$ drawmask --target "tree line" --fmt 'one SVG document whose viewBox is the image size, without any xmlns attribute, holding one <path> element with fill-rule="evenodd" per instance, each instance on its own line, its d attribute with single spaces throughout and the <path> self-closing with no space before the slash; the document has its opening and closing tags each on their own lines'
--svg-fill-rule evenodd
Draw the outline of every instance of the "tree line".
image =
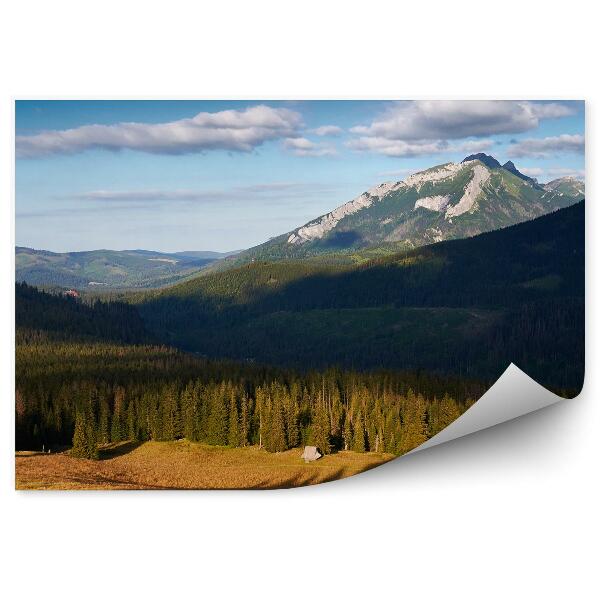
<svg viewBox="0 0 600 600">
<path fill-rule="evenodd" d="M 42 340 L 17 347 L 16 441 L 18 449 L 64 448 L 72 445 L 74 455 L 95 459 L 102 444 L 126 441 L 169 441 L 184 439 L 214 445 L 237 447 L 257 445 L 273 453 L 304 445 L 315 445 L 325 454 L 342 450 L 405 453 L 441 430 L 466 410 L 485 391 L 481 384 L 415 372 L 392 372 L 363 373 L 333 369 L 301 373 L 257 365 L 205 360 L 163 347 L 50 342 Z"/>
<path fill-rule="evenodd" d="M 49 397 L 35 397 L 35 392 L 17 389 L 16 416 L 18 446 L 24 447 L 73 445 L 74 456 L 97 458 L 99 445 L 125 441 L 171 441 L 182 439 L 214 445 L 236 447 L 257 445 L 271 452 L 278 452 L 308 444 L 317 446 L 324 455 L 339 450 L 383 452 L 402 454 L 417 446 L 455 420 L 473 401 L 458 402 L 448 394 L 428 398 L 410 389 L 405 394 L 394 391 L 393 387 L 370 384 L 357 376 L 322 374 L 320 384 L 299 379 L 289 384 L 274 381 L 257 386 L 249 392 L 247 386 L 227 381 L 205 383 L 200 379 L 149 386 L 115 387 L 96 382 L 74 382 L 63 385 Z"/>
</svg>

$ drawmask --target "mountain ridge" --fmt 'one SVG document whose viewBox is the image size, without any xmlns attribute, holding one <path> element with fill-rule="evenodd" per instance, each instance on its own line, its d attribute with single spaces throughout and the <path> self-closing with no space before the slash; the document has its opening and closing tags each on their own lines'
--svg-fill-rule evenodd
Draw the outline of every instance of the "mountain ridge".
<svg viewBox="0 0 600 600">
<path fill-rule="evenodd" d="M 412 174 L 400 181 L 382 183 L 374 186 L 348 202 L 321 216 L 297 228 L 241 253 L 229 263 L 234 265 L 254 259 L 300 258 L 335 252 L 341 252 L 389 243 L 396 243 L 402 248 L 413 248 L 444 240 L 464 238 L 529 220 L 570 205 L 584 198 L 584 183 L 567 186 L 566 182 L 555 187 L 553 182 L 543 185 L 520 172 L 510 160 L 502 166 L 494 157 L 481 153 L 468 156 L 459 163 L 445 163 Z"/>
<path fill-rule="evenodd" d="M 228 253 L 212 253 L 204 251 L 192 251 L 177 253 L 168 253 L 146 250 L 127 250 L 117 251 L 104 249 L 61 253 L 19 246 L 15 247 L 15 277 L 17 282 L 25 282 L 31 285 L 53 285 L 83 289 L 124 288 L 151 288 L 171 284 L 197 273 L 216 261 L 229 255 Z"/>
</svg>

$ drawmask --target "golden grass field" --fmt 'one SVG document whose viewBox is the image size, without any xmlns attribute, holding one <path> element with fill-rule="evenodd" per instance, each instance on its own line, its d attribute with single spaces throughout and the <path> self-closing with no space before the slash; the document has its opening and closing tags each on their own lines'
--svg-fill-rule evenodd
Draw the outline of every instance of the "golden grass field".
<svg viewBox="0 0 600 600">
<path fill-rule="evenodd" d="M 216 447 L 182 440 L 174 442 L 119 443 L 102 447 L 99 461 L 73 458 L 67 452 L 51 454 L 16 452 L 16 490 L 142 489 L 274 489 L 310 485 L 344 478 L 372 468 L 394 458 L 392 454 L 343 452 L 323 457 L 315 462 L 307 464 L 300 458 L 303 449 L 295 449 L 273 455 L 257 447 L 237 448 Z"/>
</svg>

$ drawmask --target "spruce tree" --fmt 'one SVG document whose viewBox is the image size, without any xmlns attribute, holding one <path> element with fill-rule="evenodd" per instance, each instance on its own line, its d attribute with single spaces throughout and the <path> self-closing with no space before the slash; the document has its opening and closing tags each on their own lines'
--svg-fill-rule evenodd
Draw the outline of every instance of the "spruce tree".
<svg viewBox="0 0 600 600">
<path fill-rule="evenodd" d="M 330 421 L 327 409 L 324 403 L 323 396 L 317 400 L 314 411 L 311 429 L 311 438 L 314 445 L 324 454 L 328 454 L 331 452 L 330 433 Z"/>
<path fill-rule="evenodd" d="M 71 455 L 78 458 L 98 459 L 98 452 L 96 430 L 94 420 L 89 406 L 87 407 L 82 407 L 76 412 L 75 429 L 73 439 L 73 446 L 71 451 Z"/>
<path fill-rule="evenodd" d="M 249 401 L 248 397 L 245 393 L 241 399 L 240 418 L 239 445 L 243 447 L 247 445 L 250 437 L 250 418 Z"/>
<path fill-rule="evenodd" d="M 111 424 L 111 442 L 119 442 L 124 439 L 124 435 L 122 419 L 122 413 L 124 408 L 125 396 L 125 392 L 124 388 L 119 386 L 115 391 L 113 413 Z"/>
<path fill-rule="evenodd" d="M 229 420 L 228 435 L 228 445 L 232 447 L 236 447 L 240 445 L 239 419 L 236 394 L 232 388 L 230 398 Z"/>
<path fill-rule="evenodd" d="M 267 450 L 274 452 L 281 452 L 287 450 L 285 426 L 284 408 L 281 398 L 281 394 L 278 389 L 273 389 L 274 393 L 272 398 L 271 413 L 270 434 L 268 438 L 268 446 L 266 446 Z"/>
<path fill-rule="evenodd" d="M 127 409 L 127 439 L 133 441 L 137 440 L 138 436 L 137 434 L 136 421 L 134 402 L 130 399 Z"/>
<path fill-rule="evenodd" d="M 75 428 L 72 442 L 73 444 L 70 455 L 79 458 L 86 458 L 88 449 L 86 437 L 86 422 L 85 415 L 83 410 L 77 410 L 75 422 Z"/>
<path fill-rule="evenodd" d="M 104 400 L 100 402 L 99 420 L 98 435 L 98 439 L 99 443 L 104 444 L 108 443 L 110 441 L 109 422 L 109 407 L 107 402 Z"/>
<path fill-rule="evenodd" d="M 354 424 L 353 450 L 356 452 L 365 452 L 366 448 L 364 429 L 362 418 L 360 413 L 359 413 Z"/>
<path fill-rule="evenodd" d="M 211 403 L 211 410 L 208 422 L 207 440 L 209 444 L 220 445 L 227 445 L 228 438 L 227 434 L 228 424 L 228 408 L 227 404 L 226 387 L 224 383 L 219 386 L 212 386 Z"/>
<path fill-rule="evenodd" d="M 86 438 L 86 458 L 93 459 L 97 460 L 99 458 L 99 454 L 97 440 L 97 434 L 95 422 L 91 409 L 90 408 L 86 421 L 86 426 L 85 430 Z"/>
<path fill-rule="evenodd" d="M 352 427 L 351 422 L 350 415 L 348 411 L 346 411 L 345 415 L 342 435 L 343 439 L 343 446 L 344 450 L 349 450 L 352 445 L 353 438 L 352 433 Z"/>
<path fill-rule="evenodd" d="M 197 438 L 196 415 L 196 404 L 193 385 L 188 384 L 181 395 L 181 404 L 183 424 L 183 436 L 190 441 L 195 441 Z"/>
</svg>

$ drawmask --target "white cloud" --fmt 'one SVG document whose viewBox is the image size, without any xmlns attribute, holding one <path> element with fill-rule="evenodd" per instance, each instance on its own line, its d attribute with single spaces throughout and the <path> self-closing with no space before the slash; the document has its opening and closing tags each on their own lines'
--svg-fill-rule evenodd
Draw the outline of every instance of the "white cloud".
<svg viewBox="0 0 600 600">
<path fill-rule="evenodd" d="M 543 167 L 523 167 L 519 166 L 518 169 L 526 175 L 537 178 L 541 181 L 547 181 L 568 176 L 576 179 L 585 180 L 585 169 L 580 169 L 565 167 L 559 167 L 555 166 L 542 168 Z"/>
<path fill-rule="evenodd" d="M 348 141 L 347 146 L 352 149 L 363 152 L 372 152 L 393 157 L 412 157 L 422 155 L 436 154 L 445 151 L 447 145 L 441 142 L 421 143 L 411 143 L 400 140 L 392 140 L 376 136 L 371 137 L 367 136 Z"/>
<path fill-rule="evenodd" d="M 585 179 L 585 169 L 575 169 L 560 167 L 549 167 L 546 171 L 548 177 L 552 179 L 568 176 L 583 180 Z"/>
<path fill-rule="evenodd" d="M 572 108 L 566 105 L 558 103 L 529 103 L 534 115 L 540 119 L 546 119 L 559 118 L 572 115 L 574 112 Z"/>
<path fill-rule="evenodd" d="M 481 140 L 467 140 L 460 143 L 450 144 L 447 149 L 454 152 L 477 153 L 486 151 L 490 149 L 494 146 L 494 140 L 483 139 Z"/>
<path fill-rule="evenodd" d="M 186 154 L 218 149 L 231 151 L 248 152 L 267 141 L 294 136 L 301 124 L 301 114 L 287 109 L 259 105 L 242 110 L 228 110 L 214 113 L 202 112 L 191 118 L 156 124 L 131 122 L 112 125 L 88 125 L 66 130 L 45 131 L 32 136 L 16 136 L 16 151 L 18 157 L 37 157 L 58 154 L 72 154 L 95 148 L 117 151 L 127 149 L 159 154 Z"/>
<path fill-rule="evenodd" d="M 299 137 L 297 138 L 289 138 L 285 140 L 284 145 L 285 148 L 297 156 L 329 156 L 337 154 L 335 148 L 329 145 L 319 144 L 316 143 L 303 137 Z"/>
<path fill-rule="evenodd" d="M 554 155 L 566 152 L 578 153 L 583 154 L 585 147 L 585 140 L 583 135 L 575 135 L 563 134 L 563 135 L 541 138 L 531 138 L 520 140 L 510 146 L 507 151 L 510 157 L 520 157 L 547 158 Z"/>
<path fill-rule="evenodd" d="M 401 140 L 391 140 L 384 137 L 374 136 L 372 137 L 364 136 L 348 141 L 347 146 L 352 149 L 364 152 L 371 152 L 392 157 L 413 157 L 423 155 L 428 155 L 453 152 L 462 152 L 470 154 L 489 150 L 495 143 L 491 140 L 467 140 L 463 142 L 451 144 L 444 140 L 440 140 L 420 142 L 408 142 Z"/>
<path fill-rule="evenodd" d="M 428 101 L 397 102 L 379 119 L 366 126 L 358 126 L 351 129 L 353 133 L 364 136 L 406 141 L 452 139 L 486 136 L 497 134 L 522 132 L 536 128 L 539 124 L 540 119 L 563 117 L 574 113 L 573 109 L 567 105 L 554 103 L 537 103 L 526 101 Z"/>
<path fill-rule="evenodd" d="M 531 177 L 538 177 L 542 176 L 545 172 L 544 169 L 535 167 L 527 168 L 529 167 L 519 167 L 518 170 L 522 173 Z"/>
<path fill-rule="evenodd" d="M 305 198 L 331 192 L 336 187 L 327 183 L 279 182 L 270 182 L 210 190 L 170 189 L 100 190 L 95 190 L 83 192 L 60 198 L 96 204 L 101 203 L 109 203 L 117 205 L 134 203 L 144 204 L 167 203 L 196 203 L 220 201 L 269 200 L 277 200 L 291 198 Z"/>
<path fill-rule="evenodd" d="M 325 125 L 314 129 L 310 131 L 319 136 L 339 136 L 344 131 L 341 127 L 333 125 Z"/>
</svg>

